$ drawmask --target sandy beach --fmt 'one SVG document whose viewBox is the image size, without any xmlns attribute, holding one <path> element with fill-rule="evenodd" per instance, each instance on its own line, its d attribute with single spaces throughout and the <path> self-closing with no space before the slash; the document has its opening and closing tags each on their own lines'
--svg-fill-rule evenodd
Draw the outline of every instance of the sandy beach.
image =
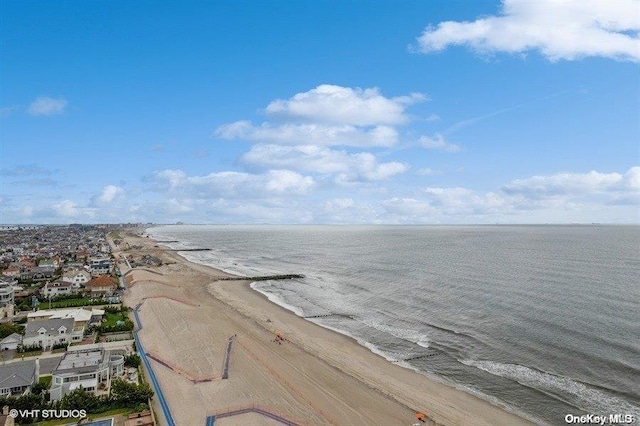
<svg viewBox="0 0 640 426">
<path fill-rule="evenodd" d="M 230 274 L 209 267 L 188 262 L 175 252 L 167 250 L 150 239 L 129 235 L 125 238 L 130 245 L 143 247 L 122 252 L 128 256 L 150 254 L 163 260 L 163 266 L 130 270 L 126 275 L 128 286 L 124 299 L 126 306 L 136 307 L 143 327 L 139 334 L 177 425 L 204 425 L 208 416 L 216 415 L 215 425 L 264 425 L 281 424 L 264 413 L 271 413 L 296 424 L 317 425 L 410 425 L 417 423 L 416 412 L 424 412 L 428 418 L 421 424 L 464 425 L 518 425 L 530 422 L 470 394 L 432 380 L 424 375 L 388 362 L 348 337 L 316 325 L 269 301 L 261 294 L 251 289 L 247 281 L 217 281 Z M 165 425 L 161 410 L 156 407 L 160 423 Z M 224 415 L 235 410 L 245 413 L 228 417 Z M 283 339 L 275 339 L 279 332 Z"/>
</svg>

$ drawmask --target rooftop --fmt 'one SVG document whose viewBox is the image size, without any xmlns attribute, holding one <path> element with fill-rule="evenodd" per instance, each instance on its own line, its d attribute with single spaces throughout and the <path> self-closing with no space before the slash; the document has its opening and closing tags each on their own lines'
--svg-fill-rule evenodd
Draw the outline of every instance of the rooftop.
<svg viewBox="0 0 640 426">
<path fill-rule="evenodd" d="M 54 372 L 54 374 L 63 374 L 69 372 L 80 372 L 79 369 L 83 372 L 96 371 L 106 360 L 106 354 L 104 349 L 97 348 L 95 349 L 88 349 L 76 351 L 67 351 L 63 356 L 58 366 Z"/>
</svg>

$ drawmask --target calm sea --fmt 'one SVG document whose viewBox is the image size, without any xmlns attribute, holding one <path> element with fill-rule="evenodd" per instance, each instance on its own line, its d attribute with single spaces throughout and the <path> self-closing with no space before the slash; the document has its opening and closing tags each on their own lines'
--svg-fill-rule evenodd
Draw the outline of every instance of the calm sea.
<svg viewBox="0 0 640 426">
<path fill-rule="evenodd" d="M 172 248 L 212 248 L 207 252 L 182 252 L 190 260 L 239 274 L 302 273 L 306 279 L 254 283 L 253 288 L 268 295 L 270 299 L 317 323 L 355 337 L 364 346 L 396 363 L 416 370 L 522 414 L 541 424 L 562 425 L 566 414 L 633 414 L 640 423 L 640 226 L 224 226 L 179 226 L 154 227 L 147 231 L 160 240 L 179 240 Z"/>
</svg>

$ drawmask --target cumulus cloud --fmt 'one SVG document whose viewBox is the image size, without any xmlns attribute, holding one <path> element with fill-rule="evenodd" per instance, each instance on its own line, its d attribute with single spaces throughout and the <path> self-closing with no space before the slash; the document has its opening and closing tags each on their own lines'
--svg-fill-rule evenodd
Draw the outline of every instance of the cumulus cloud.
<svg viewBox="0 0 640 426">
<path fill-rule="evenodd" d="M 426 99 L 425 95 L 418 93 L 392 98 L 383 97 L 378 88 L 353 88 L 327 84 L 323 84 L 309 91 L 297 94 L 286 100 L 279 99 L 271 102 L 266 109 L 267 114 L 271 115 L 322 123 L 345 124 L 360 126 L 395 125 L 407 122 L 408 118 L 405 112 L 407 106 Z"/>
<path fill-rule="evenodd" d="M 291 170 L 302 173 L 320 174 L 323 182 L 333 182 L 342 185 L 364 182 L 385 180 L 405 172 L 410 168 L 408 164 L 396 161 L 380 162 L 373 152 L 353 152 L 353 148 L 380 149 L 398 145 L 401 139 L 400 128 L 411 120 L 405 109 L 411 105 L 426 100 L 426 95 L 417 93 L 391 98 L 383 96 L 378 88 L 355 88 L 324 84 L 305 92 L 298 93 L 288 99 L 273 100 L 265 110 L 270 120 L 258 125 L 245 119 L 221 125 L 214 130 L 213 136 L 221 139 L 250 141 L 256 144 L 240 158 L 243 164 L 261 168 Z M 454 151 L 458 149 L 456 145 L 433 139 L 424 141 L 430 148 Z M 343 147 L 348 148 L 341 150 L 328 148 Z"/>
<path fill-rule="evenodd" d="M 443 151 L 452 153 L 460 151 L 459 145 L 452 143 L 448 142 L 443 135 L 438 133 L 431 137 L 429 136 L 423 136 L 419 138 L 419 142 L 424 148 Z"/>
<path fill-rule="evenodd" d="M 34 116 L 48 116 L 52 115 L 61 114 L 64 110 L 67 105 L 67 101 L 62 98 L 38 97 L 29 105 L 28 109 L 28 113 Z"/>
<path fill-rule="evenodd" d="M 524 179 L 517 179 L 503 186 L 502 190 L 508 194 L 520 194 L 530 198 L 545 198 L 557 196 L 597 194 L 596 193 L 636 190 L 640 188 L 640 167 L 631 167 L 624 175 L 619 173 L 601 173 L 593 170 L 587 173 L 561 173 L 548 176 L 535 176 Z"/>
<path fill-rule="evenodd" d="M 384 210 L 382 217 L 386 220 L 401 222 L 492 222 L 492 218 L 499 218 L 508 222 L 562 221 L 566 222 L 583 221 L 591 222 L 610 219 L 629 221 L 637 220 L 638 210 L 640 206 L 640 167 L 631 167 L 626 173 L 602 173 L 594 171 L 586 173 L 564 173 L 513 180 L 496 191 L 484 192 L 462 187 L 427 187 L 414 196 L 405 198 L 397 197 L 385 200 L 381 204 Z M 614 213 L 612 207 L 627 209 Z"/>
<path fill-rule="evenodd" d="M 155 190 L 177 195 L 187 198 L 222 198 L 226 197 L 235 198 L 241 197 L 250 198 L 258 198 L 263 197 L 267 194 L 290 195 L 300 195 L 308 193 L 315 183 L 312 177 L 301 175 L 293 171 L 285 170 L 270 170 L 261 174 L 253 174 L 241 172 L 229 172 L 231 171 L 213 173 L 203 176 L 188 176 L 183 170 L 163 170 L 155 174 L 152 179 Z"/>
<path fill-rule="evenodd" d="M 370 128 L 362 128 L 347 124 L 337 125 L 330 125 L 314 123 L 288 123 L 280 125 L 273 125 L 267 122 L 257 126 L 248 121 L 238 121 L 220 126 L 214 132 L 214 136 L 226 139 L 238 139 L 259 142 L 266 142 L 282 144 L 308 144 L 332 146 L 379 147 L 387 147 L 395 145 L 398 141 L 398 133 L 395 128 L 381 125 Z"/>
<path fill-rule="evenodd" d="M 124 195 L 124 189 L 120 187 L 113 185 L 108 185 L 104 187 L 101 193 L 97 198 L 97 202 L 98 201 L 102 203 L 110 203 L 119 196 Z"/>
<path fill-rule="evenodd" d="M 258 165 L 262 167 L 282 168 L 296 170 L 300 172 L 316 173 L 326 175 L 333 174 L 337 175 L 337 182 L 344 183 L 358 181 L 374 181 L 383 180 L 405 172 L 410 168 L 407 164 L 396 162 L 379 163 L 373 154 L 364 152 L 350 154 L 341 150 L 334 150 L 324 147 L 312 145 L 287 146 L 268 144 L 257 144 L 250 151 L 243 155 L 242 160 L 247 163 Z"/>
<path fill-rule="evenodd" d="M 442 22 L 435 27 L 427 27 L 423 34 L 417 39 L 419 49 L 426 53 L 443 50 L 450 46 L 461 45 L 468 46 L 479 52 L 506 52 L 514 54 L 537 50 L 551 61 L 580 59 L 586 57 L 602 57 L 636 62 L 640 61 L 640 8 L 637 0 L 557 0 L 541 1 L 519 0 L 503 0 L 501 13 L 496 16 L 484 17 L 471 22 L 460 22 L 450 21 Z"/>
</svg>

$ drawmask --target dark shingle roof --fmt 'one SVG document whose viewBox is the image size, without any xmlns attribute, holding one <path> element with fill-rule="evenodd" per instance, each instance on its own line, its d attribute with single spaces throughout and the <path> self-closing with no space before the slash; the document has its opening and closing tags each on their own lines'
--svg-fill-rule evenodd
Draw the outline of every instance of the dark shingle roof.
<svg viewBox="0 0 640 426">
<path fill-rule="evenodd" d="M 0 366 L 0 389 L 8 388 L 21 387 L 31 385 L 34 383 L 35 371 L 35 361 L 24 361 L 20 362 L 10 363 Z"/>
</svg>

